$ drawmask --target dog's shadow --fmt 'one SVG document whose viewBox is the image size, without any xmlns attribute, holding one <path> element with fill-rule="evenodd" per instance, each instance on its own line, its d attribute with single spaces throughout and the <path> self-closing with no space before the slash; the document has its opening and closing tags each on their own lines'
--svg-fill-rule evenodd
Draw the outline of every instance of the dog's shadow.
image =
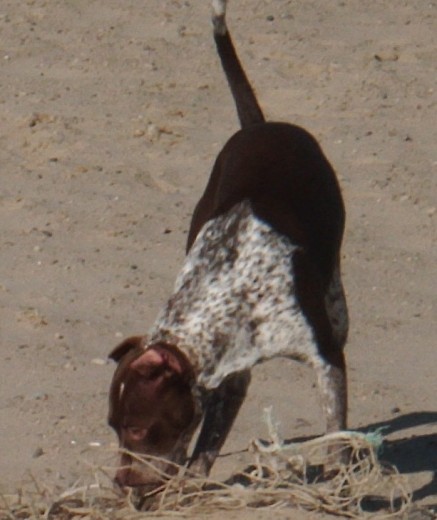
<svg viewBox="0 0 437 520">
<path fill-rule="evenodd" d="M 433 507 L 437 507 L 437 433 L 418 435 L 414 433 L 414 428 L 427 425 L 437 424 L 437 412 L 416 412 L 408 414 L 404 414 L 389 420 L 368 425 L 359 431 L 368 432 L 382 429 L 382 433 L 386 436 L 399 431 L 411 429 L 407 436 L 393 440 L 385 439 L 380 459 L 394 465 L 400 473 L 407 474 L 426 472 L 432 472 L 433 476 L 430 482 L 413 492 L 413 502 L 435 495 L 436 503 Z"/>
<path fill-rule="evenodd" d="M 437 508 L 437 433 L 419 435 L 414 433 L 414 428 L 427 425 L 437 424 L 437 412 L 415 412 L 398 416 L 389 420 L 372 424 L 359 428 L 358 431 L 365 433 L 381 430 L 384 437 L 403 430 L 413 430 L 407 436 L 393 440 L 385 438 L 379 459 L 395 466 L 400 473 L 407 474 L 426 472 L 431 472 L 434 477 L 425 485 L 413 492 L 413 502 L 433 496 L 436 498 L 436 503 L 432 505 L 431 509 Z M 288 443 L 297 442 L 309 439 L 294 438 L 284 441 Z"/>
<path fill-rule="evenodd" d="M 437 433 L 427 434 L 415 434 L 414 428 L 428 425 L 437 424 L 437 412 L 416 412 L 408 414 L 401 415 L 389 420 L 367 425 L 356 430 L 366 434 L 380 430 L 384 437 L 383 445 L 379 455 L 379 459 L 396 467 L 401 474 L 409 474 L 425 472 L 432 472 L 432 479 L 420 488 L 413 491 L 412 498 L 413 503 L 428 497 L 434 497 L 435 501 L 431 504 L 419 507 L 420 515 L 416 518 L 433 518 L 437 509 Z M 284 440 L 285 444 L 298 443 L 314 439 L 314 435 L 304 437 L 295 437 Z M 232 477 L 227 483 L 233 484 L 237 482 L 243 485 L 248 485 L 244 476 L 239 474 Z M 407 436 L 391 440 L 385 437 L 403 430 L 410 430 Z M 376 511 L 380 505 L 371 501 L 367 505 L 370 511 Z M 319 479 L 322 468 L 315 467 L 315 479 Z M 250 473 L 251 466 L 246 471 Z M 261 442 L 270 443 L 260 439 Z"/>
<path fill-rule="evenodd" d="M 382 454 L 383 459 L 396 466 L 401 473 L 411 473 L 427 471 L 437 471 L 437 433 L 433 434 L 417 435 L 412 431 L 408 437 L 393 440 L 385 439 Z M 381 429 L 383 435 L 386 436 L 399 431 L 416 428 L 424 425 L 437 424 L 437 412 L 416 412 L 396 417 L 390 420 L 368 425 L 358 430 L 364 432 L 369 432 Z"/>
<path fill-rule="evenodd" d="M 364 433 L 370 433 L 380 431 L 384 437 L 384 441 L 379 456 L 380 461 L 394 465 L 401 474 L 408 474 L 429 472 L 433 475 L 428 483 L 412 492 L 412 504 L 432 496 L 434 501 L 426 505 L 416 504 L 410 512 L 409 519 L 426 520 L 436 518 L 437 506 L 437 433 L 415 434 L 414 428 L 430 425 L 437 424 L 437 412 L 415 412 L 408 414 L 401 415 L 386 421 L 371 424 L 354 430 Z M 386 499 L 370 496 L 360 504 L 368 513 L 374 513 L 388 507 L 390 504 Z M 249 476 L 254 466 L 248 466 L 244 472 L 232 476 L 226 483 L 231 485 L 237 483 L 244 486 L 250 485 L 251 481 Z M 320 482 L 324 477 L 324 466 L 315 466 L 310 468 L 307 478 L 311 481 Z M 284 445 L 304 442 L 316 438 L 316 436 L 307 436 L 305 437 L 295 437 L 284 440 Z M 395 439 L 388 439 L 388 435 L 404 430 L 410 430 L 407 436 Z M 398 497 L 391 504 L 398 508 L 401 504 Z M 269 441 L 260 439 L 259 442 L 269 445 Z"/>
</svg>

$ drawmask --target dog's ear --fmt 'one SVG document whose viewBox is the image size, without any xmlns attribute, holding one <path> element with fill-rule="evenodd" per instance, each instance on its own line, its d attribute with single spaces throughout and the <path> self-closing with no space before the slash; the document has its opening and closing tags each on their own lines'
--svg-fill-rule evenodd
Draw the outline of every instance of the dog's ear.
<svg viewBox="0 0 437 520">
<path fill-rule="evenodd" d="M 134 349 L 143 348 L 146 344 L 146 338 L 143 336 L 134 336 L 126 339 L 112 350 L 108 357 L 118 363 L 127 353 Z"/>
</svg>

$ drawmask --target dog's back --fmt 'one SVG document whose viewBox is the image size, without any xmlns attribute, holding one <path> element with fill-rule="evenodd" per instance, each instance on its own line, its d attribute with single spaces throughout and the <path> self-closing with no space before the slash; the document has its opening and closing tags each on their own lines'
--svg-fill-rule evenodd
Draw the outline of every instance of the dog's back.
<svg viewBox="0 0 437 520">
<path fill-rule="evenodd" d="M 317 265 L 325 290 L 329 283 L 337 258 L 343 235 L 345 215 L 343 201 L 334 171 L 313 136 L 300 127 L 285 123 L 266 122 L 253 90 L 240 63 L 225 21 L 226 0 L 213 0 L 213 17 L 214 37 L 218 53 L 235 102 L 242 130 L 232 136 L 218 156 L 205 191 L 194 211 L 187 243 L 187 251 L 191 247 L 198 233 L 206 221 L 225 212 L 235 204 L 245 199 L 250 199 L 255 215 L 267 222 L 276 230 L 290 237 L 294 242 L 304 246 Z"/>
</svg>

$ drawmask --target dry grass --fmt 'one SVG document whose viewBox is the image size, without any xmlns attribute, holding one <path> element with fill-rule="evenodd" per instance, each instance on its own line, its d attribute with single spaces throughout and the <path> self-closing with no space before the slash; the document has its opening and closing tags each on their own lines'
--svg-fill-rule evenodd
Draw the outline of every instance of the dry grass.
<svg viewBox="0 0 437 520">
<path fill-rule="evenodd" d="M 85 485 L 78 484 L 67 490 L 49 490 L 36 480 L 17 495 L 4 497 L 0 507 L 0 519 L 93 520 L 140 520 L 148 517 L 165 515 L 186 516 L 222 510 L 273 509 L 287 507 L 299 507 L 314 511 L 321 511 L 351 518 L 381 518 L 399 517 L 410 508 L 411 495 L 406 478 L 398 473 L 395 468 L 387 466 L 378 461 L 377 452 L 383 440 L 379 434 L 366 435 L 355 432 L 341 432 L 300 443 L 284 444 L 279 440 L 268 414 L 267 419 L 270 437 L 269 443 L 253 440 L 248 448 L 254 459 L 251 466 L 229 477 L 226 482 L 188 476 L 181 469 L 179 476 L 170 478 L 160 473 L 162 486 L 149 493 L 121 495 L 114 490 L 110 477 L 114 470 L 102 467 L 92 467 L 87 477 L 92 476 L 93 483 Z M 323 465 L 327 460 L 328 449 L 331 457 L 333 451 L 345 451 L 350 463 L 332 466 L 328 474 L 322 471 Z M 154 457 L 148 457 L 141 462 L 153 468 Z"/>
</svg>

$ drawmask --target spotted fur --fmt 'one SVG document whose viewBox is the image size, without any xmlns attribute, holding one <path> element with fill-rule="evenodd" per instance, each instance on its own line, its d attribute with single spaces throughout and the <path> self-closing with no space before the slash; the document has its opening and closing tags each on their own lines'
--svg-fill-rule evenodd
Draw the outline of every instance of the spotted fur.
<svg viewBox="0 0 437 520">
<path fill-rule="evenodd" d="M 238 204 L 226 213 L 211 220 L 202 229 L 190 251 L 176 282 L 173 295 L 157 320 L 150 336 L 150 343 L 164 342 L 175 345 L 185 353 L 195 368 L 197 384 L 209 390 L 218 387 L 225 378 L 232 374 L 252 368 L 257 363 L 278 356 L 283 356 L 306 361 L 313 365 L 319 363 L 320 354 L 311 326 L 304 314 L 295 293 L 295 278 L 293 270 L 293 256 L 300 247 L 254 215 L 250 203 L 246 200 Z M 346 310 L 340 281 L 337 275 L 331 285 L 326 300 L 331 310 L 330 314 L 340 336 L 345 336 Z"/>
<path fill-rule="evenodd" d="M 339 347 L 343 348 L 347 338 L 349 324 L 347 307 L 343 287 L 341 280 L 340 270 L 337 264 L 334 269 L 330 283 L 325 298 L 325 305 L 330 323 L 332 328 L 334 338 L 336 343 Z"/>
</svg>

